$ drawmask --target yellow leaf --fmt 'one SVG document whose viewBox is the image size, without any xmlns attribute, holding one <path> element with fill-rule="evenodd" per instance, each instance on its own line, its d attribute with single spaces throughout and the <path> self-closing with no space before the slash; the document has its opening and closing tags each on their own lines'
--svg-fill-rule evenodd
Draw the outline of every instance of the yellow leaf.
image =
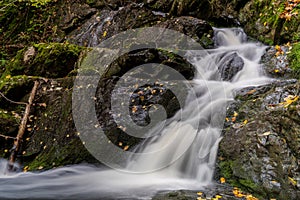
<svg viewBox="0 0 300 200">
<path fill-rule="evenodd" d="M 266 26 L 267 24 L 267 22 L 263 22 L 265 23 L 262 25 Z"/>
<path fill-rule="evenodd" d="M 275 48 L 277 51 L 281 50 L 281 47 L 278 45 L 276 45 Z"/>
<path fill-rule="evenodd" d="M 223 177 L 221 177 L 220 180 L 221 183 L 225 183 L 226 181 L 227 180 Z"/>
<path fill-rule="evenodd" d="M 29 166 L 25 166 L 23 169 L 23 172 L 27 172 L 29 170 Z"/>
<path fill-rule="evenodd" d="M 289 95 L 288 97 L 284 98 L 285 101 L 280 103 L 282 106 L 283 104 L 286 109 L 289 105 L 290 105 L 295 102 L 299 99 L 299 96 Z"/>
<path fill-rule="evenodd" d="M 221 199 L 223 197 L 221 195 L 217 195 L 215 196 L 217 199 Z"/>
<path fill-rule="evenodd" d="M 290 177 L 288 177 L 290 182 L 293 186 L 296 186 L 297 185 L 297 181 Z"/>
<path fill-rule="evenodd" d="M 247 195 L 246 198 L 246 200 L 259 200 L 259 199 L 254 197 L 251 195 Z"/>
<path fill-rule="evenodd" d="M 197 192 L 197 195 L 200 196 L 204 193 L 202 192 Z"/>
<path fill-rule="evenodd" d="M 122 149 L 125 151 L 127 151 L 129 148 L 129 146 L 127 145 Z"/>
<path fill-rule="evenodd" d="M 245 119 L 243 123 L 245 126 L 248 122 L 247 118 L 246 121 Z"/>
<path fill-rule="evenodd" d="M 11 78 L 11 75 L 8 75 L 4 78 L 9 79 Z"/>
<path fill-rule="evenodd" d="M 277 73 L 280 71 L 277 69 L 275 69 L 274 72 Z"/>
<path fill-rule="evenodd" d="M 287 13 L 285 16 L 285 17 L 287 21 L 291 21 L 290 20 L 292 16 L 290 13 Z"/>
<path fill-rule="evenodd" d="M 103 37 L 106 37 L 107 33 L 107 31 L 104 31 L 103 33 Z"/>
<path fill-rule="evenodd" d="M 237 117 L 238 115 L 238 113 L 234 111 L 234 117 Z"/>
</svg>

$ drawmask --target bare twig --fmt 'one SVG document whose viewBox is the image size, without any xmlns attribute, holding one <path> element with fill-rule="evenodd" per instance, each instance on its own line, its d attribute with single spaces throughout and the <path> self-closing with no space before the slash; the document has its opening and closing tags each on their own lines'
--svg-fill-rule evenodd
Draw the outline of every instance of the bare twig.
<svg viewBox="0 0 300 200">
<path fill-rule="evenodd" d="M 13 170 L 13 167 L 15 162 L 16 156 L 20 148 L 23 136 L 25 132 L 26 126 L 30 112 L 30 109 L 34 99 L 39 83 L 38 81 L 35 81 L 34 85 L 31 92 L 28 102 L 28 103 L 26 106 L 25 112 L 20 125 L 19 128 L 19 130 L 16 139 L 14 140 L 14 144 L 12 149 L 11 150 L 11 154 L 9 160 L 8 166 L 8 170 Z"/>
<path fill-rule="evenodd" d="M 0 94 L 3 98 L 9 102 L 16 104 L 25 105 L 29 104 L 28 103 L 22 102 L 18 102 L 8 99 L 1 91 Z"/>
<path fill-rule="evenodd" d="M 13 137 L 0 134 L 0 137 L 2 137 L 6 139 L 16 139 L 16 137 Z"/>
</svg>

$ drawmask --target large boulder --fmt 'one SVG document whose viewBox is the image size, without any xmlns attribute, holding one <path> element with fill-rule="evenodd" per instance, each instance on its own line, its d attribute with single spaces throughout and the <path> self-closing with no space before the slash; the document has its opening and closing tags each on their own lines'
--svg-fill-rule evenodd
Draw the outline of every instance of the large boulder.
<svg viewBox="0 0 300 200">
<path fill-rule="evenodd" d="M 299 190 L 300 182 L 299 165 L 300 159 L 299 150 L 300 130 L 299 121 L 300 117 L 299 90 L 299 81 L 278 81 L 270 85 L 245 89 L 239 92 L 237 97 L 238 101 L 229 108 L 223 139 L 220 144 L 219 155 L 217 166 L 221 176 L 225 177 L 230 184 L 238 186 L 255 194 L 264 199 L 276 198 L 277 199 L 299 199 L 300 195 Z"/>
</svg>

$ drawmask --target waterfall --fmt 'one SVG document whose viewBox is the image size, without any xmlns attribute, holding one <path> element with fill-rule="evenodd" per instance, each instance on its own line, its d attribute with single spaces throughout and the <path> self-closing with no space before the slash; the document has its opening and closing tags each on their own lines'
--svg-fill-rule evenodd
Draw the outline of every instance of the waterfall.
<svg viewBox="0 0 300 200">
<path fill-rule="evenodd" d="M 131 171 L 144 172 L 149 173 L 127 173 L 109 169 L 102 169 L 91 166 L 78 165 L 54 169 L 40 173 L 20 173 L 9 176 L 0 175 L 0 199 L 122 199 L 151 199 L 152 195 L 161 190 L 198 189 L 213 184 L 214 169 L 219 143 L 221 139 L 221 133 L 228 103 L 234 100 L 235 91 L 248 86 L 255 86 L 267 83 L 269 79 L 262 75 L 259 61 L 265 50 L 265 46 L 260 44 L 247 42 L 247 37 L 241 28 L 220 29 L 214 28 L 216 48 L 208 50 L 208 54 L 203 58 L 200 51 L 192 50 L 187 53 L 188 60 L 196 67 L 195 78 L 191 81 L 197 98 L 192 98 L 190 93 L 181 111 L 167 121 L 167 125 L 160 134 L 144 142 L 142 147 L 136 149 L 140 153 L 146 152 L 145 156 L 136 158 L 133 154 L 127 164 L 127 169 Z M 147 152 L 153 152 L 160 148 L 159 156 L 147 155 Z M 188 118 L 181 118 L 183 113 L 187 114 Z"/>
</svg>

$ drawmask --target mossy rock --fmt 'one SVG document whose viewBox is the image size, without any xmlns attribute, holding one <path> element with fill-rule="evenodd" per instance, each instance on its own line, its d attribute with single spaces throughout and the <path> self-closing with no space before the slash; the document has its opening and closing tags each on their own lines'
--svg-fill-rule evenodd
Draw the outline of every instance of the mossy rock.
<svg viewBox="0 0 300 200">
<path fill-rule="evenodd" d="M 298 14 L 293 14 L 291 13 L 296 13 L 300 11 L 300 5 L 294 7 L 290 13 L 292 14 L 291 17 L 287 19 L 284 16 L 286 5 L 286 1 L 282 0 L 269 0 L 265 1 L 257 0 L 249 1 L 239 14 L 239 19 L 243 24 L 247 33 L 253 37 L 257 38 L 261 41 L 270 45 L 277 44 L 281 44 L 289 42 L 295 42 L 300 40 L 299 29 L 300 31 L 300 22 Z"/>
<path fill-rule="evenodd" d="M 292 46 L 292 49 L 290 54 L 288 54 L 288 55 L 290 66 L 293 71 L 293 74 L 295 78 L 300 79 L 300 43 L 297 43 Z"/>
<path fill-rule="evenodd" d="M 52 43 L 46 44 L 40 43 L 42 44 L 36 44 L 31 47 L 20 50 L 7 66 L 6 70 L 2 76 L 3 78 L 9 75 L 12 76 L 20 75 L 37 76 L 50 78 L 54 78 L 63 77 L 67 76 L 70 71 L 74 70 L 76 63 L 79 57 L 80 53 L 84 48 L 74 45 L 70 44 L 58 43 Z"/>
<path fill-rule="evenodd" d="M 300 194 L 296 183 L 290 180 L 298 180 L 299 176 L 298 172 L 299 168 L 297 164 L 300 159 L 299 148 L 300 133 L 299 118 L 299 102 L 297 99 L 289 105 L 285 106 L 286 98 L 290 96 L 299 96 L 299 81 L 279 81 L 267 86 L 253 87 L 246 88 L 239 92 L 238 101 L 233 109 L 229 108 L 228 119 L 232 119 L 234 110 L 238 115 L 235 121 L 230 123 L 224 131 L 224 135 L 219 147 L 219 158 L 217 162 L 218 175 L 226 178 L 227 182 L 234 186 L 241 188 L 263 199 L 269 199 L 273 198 L 285 200 L 286 199 L 299 199 Z M 250 95 L 248 91 L 254 91 Z"/>
</svg>

